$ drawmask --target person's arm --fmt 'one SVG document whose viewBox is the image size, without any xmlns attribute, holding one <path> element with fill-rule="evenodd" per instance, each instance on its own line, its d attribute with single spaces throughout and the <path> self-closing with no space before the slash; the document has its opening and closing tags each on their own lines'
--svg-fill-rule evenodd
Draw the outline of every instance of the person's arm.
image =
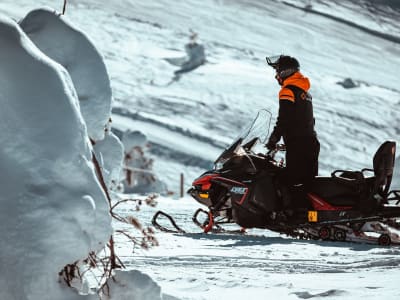
<svg viewBox="0 0 400 300">
<path fill-rule="evenodd" d="M 282 88 L 279 94 L 279 111 L 277 120 L 273 131 L 271 134 L 267 144 L 267 148 L 270 149 L 274 148 L 276 144 L 280 139 L 284 133 L 290 131 L 291 121 L 294 117 L 294 110 L 295 100 L 294 93 L 290 89 Z"/>
</svg>

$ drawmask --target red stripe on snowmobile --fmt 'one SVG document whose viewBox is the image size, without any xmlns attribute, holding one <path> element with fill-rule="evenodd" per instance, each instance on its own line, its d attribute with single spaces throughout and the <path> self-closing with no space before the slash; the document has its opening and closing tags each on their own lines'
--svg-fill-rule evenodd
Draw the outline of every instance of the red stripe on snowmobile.
<svg viewBox="0 0 400 300">
<path fill-rule="evenodd" d="M 317 195 L 312 193 L 308 193 L 307 195 L 309 199 L 310 199 L 314 209 L 318 211 L 328 211 L 347 210 L 351 210 L 352 208 L 353 207 L 343 206 L 334 206 L 330 204 Z"/>
<path fill-rule="evenodd" d="M 202 186 L 202 190 L 209 190 L 211 186 L 211 184 L 210 180 L 218 176 L 217 174 L 208 174 L 210 175 L 206 175 L 199 178 L 192 183 L 192 185 L 200 185 Z"/>
</svg>

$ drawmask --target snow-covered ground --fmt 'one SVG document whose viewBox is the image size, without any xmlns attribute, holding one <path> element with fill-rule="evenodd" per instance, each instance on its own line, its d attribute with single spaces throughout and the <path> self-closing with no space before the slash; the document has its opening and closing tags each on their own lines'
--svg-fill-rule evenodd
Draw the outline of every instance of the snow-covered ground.
<svg viewBox="0 0 400 300">
<path fill-rule="evenodd" d="M 321 144 L 320 173 L 326 175 L 336 168 L 358 169 L 372 166 L 372 157 L 379 145 L 386 139 L 399 141 L 400 128 L 398 72 L 400 65 L 400 44 L 389 37 L 400 38 L 399 10 L 377 8 L 378 16 L 366 8 L 367 1 L 262 1 L 250 0 L 228 1 L 219 0 L 153 1 L 115 0 L 111 1 L 89 0 L 69 0 L 65 16 L 86 32 L 104 56 L 114 95 L 113 126 L 120 130 L 130 129 L 145 131 L 152 145 L 155 172 L 177 195 L 179 188 L 179 173 L 186 175 L 185 187 L 213 161 L 221 150 L 255 114 L 258 109 L 268 107 L 276 116 L 278 104 L 276 97 L 279 88 L 273 77 L 273 71 L 266 66 L 264 56 L 283 53 L 295 56 L 300 60 L 303 73 L 311 78 L 316 126 Z M 131 269 L 140 269 L 153 277 L 165 292 L 183 299 L 241 299 L 246 296 L 256 299 L 271 297 L 285 299 L 302 299 L 328 297 L 332 299 L 398 299 L 400 295 L 396 285 L 399 274 L 399 250 L 362 245 L 297 241 L 262 231 L 255 231 L 246 236 L 178 235 L 159 233 L 160 247 L 147 252 L 130 253 L 128 248 L 119 250 L 125 262 Z M 184 74 L 180 80 L 168 85 L 176 68 L 162 58 L 183 56 L 191 29 L 199 33 L 199 40 L 205 47 L 208 62 L 191 73 Z M 0 13 L 20 20 L 31 10 L 46 5 L 60 11 L 63 4 L 48 0 L 1 0 Z M 175 214 L 182 225 L 189 222 L 196 205 L 190 198 L 176 200 L 162 199 L 159 208 Z M 316 13 L 310 13 L 289 4 L 301 7 L 311 3 L 313 10 L 352 22 L 357 26 Z M 360 87 L 347 90 L 335 83 L 351 77 Z M 144 208 L 140 218 L 147 222 L 153 210 Z M 376 34 L 358 28 L 362 26 L 373 30 Z"/>
<path fill-rule="evenodd" d="M 199 228 L 191 224 L 191 216 L 198 207 L 190 198 L 175 200 L 161 198 L 156 208 L 143 207 L 139 214 L 141 220 L 149 220 L 158 208 L 172 214 L 181 228 L 192 233 L 184 234 L 156 233 L 161 246 L 145 251 L 130 252 L 129 242 L 121 242 L 119 252 L 128 269 L 139 269 L 150 276 L 162 287 L 164 292 L 183 299 L 271 299 L 386 299 L 399 299 L 398 281 L 400 262 L 400 249 L 358 244 L 297 240 L 271 232 L 260 230 L 249 230 L 246 235 L 218 234 L 203 234 Z M 129 206 L 121 207 L 120 212 L 129 214 Z"/>
</svg>

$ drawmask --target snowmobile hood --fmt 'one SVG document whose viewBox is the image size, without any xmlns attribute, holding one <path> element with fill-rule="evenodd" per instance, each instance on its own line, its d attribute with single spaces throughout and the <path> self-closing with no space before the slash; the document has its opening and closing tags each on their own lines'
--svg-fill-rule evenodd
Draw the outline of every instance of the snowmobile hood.
<svg viewBox="0 0 400 300">
<path fill-rule="evenodd" d="M 299 72 L 295 72 L 294 74 L 284 80 L 283 89 L 285 86 L 292 85 L 300 88 L 306 92 L 310 89 L 310 82 L 308 78 L 303 75 Z"/>
</svg>

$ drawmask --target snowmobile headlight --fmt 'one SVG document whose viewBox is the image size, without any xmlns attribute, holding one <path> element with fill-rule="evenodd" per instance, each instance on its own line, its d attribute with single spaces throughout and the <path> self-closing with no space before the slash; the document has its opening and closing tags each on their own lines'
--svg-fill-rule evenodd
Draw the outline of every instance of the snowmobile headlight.
<svg viewBox="0 0 400 300">
<path fill-rule="evenodd" d="M 208 199 L 209 198 L 209 194 L 207 193 L 199 193 L 199 197 L 203 199 Z"/>
</svg>

